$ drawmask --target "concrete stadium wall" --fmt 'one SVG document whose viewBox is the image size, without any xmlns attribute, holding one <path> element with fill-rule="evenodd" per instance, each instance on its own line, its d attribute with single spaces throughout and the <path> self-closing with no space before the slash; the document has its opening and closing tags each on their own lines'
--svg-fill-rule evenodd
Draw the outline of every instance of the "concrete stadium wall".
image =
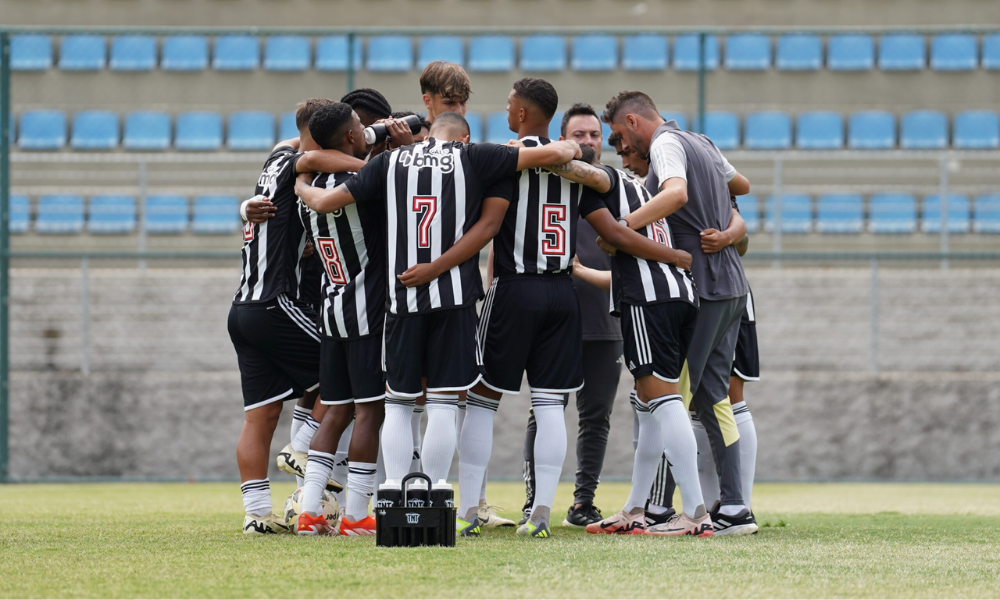
<svg viewBox="0 0 1000 600">
<path fill-rule="evenodd" d="M 746 386 L 760 439 L 759 472 L 760 479 L 1000 479 L 1000 311 L 1000 269 L 882 269 L 879 278 L 879 375 L 870 371 L 870 272 L 866 269 L 748 269 L 757 300 L 763 381 Z M 92 270 L 90 281 L 90 374 L 82 375 L 81 278 L 76 269 L 15 269 L 12 279 L 11 475 L 20 478 L 84 476 L 231 479 L 237 476 L 233 454 L 242 419 L 238 371 L 224 325 L 236 279 L 234 269 Z M 520 478 L 521 442 L 529 401 L 524 394 L 505 400 L 499 414 L 491 478 Z M 627 402 L 628 378 L 623 376 L 614 415 L 605 478 L 628 479 L 631 467 L 631 416 Z M 564 477 L 573 478 L 576 413 L 572 404 L 566 414 L 571 436 Z M 273 452 L 287 441 L 288 421 L 279 426 Z"/>
</svg>

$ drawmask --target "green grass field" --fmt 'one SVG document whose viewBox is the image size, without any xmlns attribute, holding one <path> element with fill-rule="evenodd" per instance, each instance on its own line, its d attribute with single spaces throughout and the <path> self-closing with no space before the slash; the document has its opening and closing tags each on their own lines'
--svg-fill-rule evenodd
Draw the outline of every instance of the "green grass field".
<svg viewBox="0 0 1000 600">
<path fill-rule="evenodd" d="M 635 536 L 594 536 L 558 526 L 549 540 L 520 540 L 512 530 L 491 530 L 479 539 L 460 539 L 456 548 L 380 549 L 369 539 L 242 536 L 242 505 L 236 484 L 122 484 L 0 486 L 0 597 L 418 597 L 1000 597 L 1000 485 L 918 484 L 761 484 L 755 490 L 755 510 L 762 528 L 759 535 L 741 538 L 669 539 Z M 491 483 L 488 496 L 515 518 L 524 493 L 519 483 Z M 597 502 L 607 514 L 620 506 L 628 492 L 627 484 L 604 483 Z M 274 489 L 276 507 L 292 489 L 283 482 Z M 562 486 L 557 504 L 568 504 L 572 488 Z"/>
</svg>

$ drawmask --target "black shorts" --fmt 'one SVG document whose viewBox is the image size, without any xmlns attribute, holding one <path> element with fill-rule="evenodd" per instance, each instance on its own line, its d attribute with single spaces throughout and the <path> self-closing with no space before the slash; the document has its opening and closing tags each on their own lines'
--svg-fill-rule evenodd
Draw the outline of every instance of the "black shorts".
<svg viewBox="0 0 1000 600">
<path fill-rule="evenodd" d="M 384 340 L 383 363 L 388 391 L 402 397 L 417 397 L 423 393 L 421 378 L 427 376 L 427 392 L 451 392 L 468 390 L 481 379 L 481 362 L 477 347 L 477 315 L 475 305 L 403 317 L 386 315 Z"/>
<path fill-rule="evenodd" d="M 621 324 L 623 335 L 625 364 L 635 379 L 650 375 L 671 383 L 678 381 L 685 361 L 695 327 L 698 309 L 685 301 L 669 301 L 645 306 L 634 306 L 622 302 L 621 315 Z"/>
<path fill-rule="evenodd" d="M 320 348 L 320 335 L 316 313 L 307 305 L 290 300 L 284 293 L 271 301 L 251 304 L 233 304 L 228 319 L 228 330 L 237 355 L 241 378 L 245 411 L 274 402 L 300 398 L 306 391 L 316 390 L 319 380 Z"/>
<path fill-rule="evenodd" d="M 755 323 L 741 322 L 738 335 L 731 375 L 746 381 L 759 381 L 759 357 L 756 328 Z"/>
<path fill-rule="evenodd" d="M 483 383 L 494 391 L 510 394 L 519 394 L 523 376 L 526 371 L 530 389 L 537 392 L 568 393 L 582 389 L 584 381 L 582 362 L 582 326 L 578 298 L 569 275 L 502 275 L 495 280 L 486 296 L 479 325 L 479 339 L 483 363 Z"/>
<path fill-rule="evenodd" d="M 320 367 L 320 400 L 323 405 L 333 405 L 370 402 L 385 399 L 385 377 L 382 368 L 382 340 L 377 334 L 358 339 L 346 340 L 326 336 L 322 337 Z"/>
</svg>

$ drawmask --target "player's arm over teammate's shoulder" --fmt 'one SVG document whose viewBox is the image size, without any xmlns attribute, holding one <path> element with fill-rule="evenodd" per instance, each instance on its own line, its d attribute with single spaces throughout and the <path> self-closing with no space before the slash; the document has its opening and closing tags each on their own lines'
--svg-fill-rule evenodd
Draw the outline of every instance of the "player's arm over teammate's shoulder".
<svg viewBox="0 0 1000 600">
<path fill-rule="evenodd" d="M 549 165 L 544 168 L 565 179 L 578 183 L 602 194 L 609 192 L 612 187 L 613 181 L 606 171 L 591 164 L 595 158 L 593 149 L 588 146 L 581 146 L 582 156 L 581 160 L 574 160 L 561 165 Z"/>
<path fill-rule="evenodd" d="M 572 275 L 582 281 L 606 291 L 610 291 L 611 285 L 611 271 L 594 269 L 586 266 L 581 263 L 578 256 L 574 256 Z"/>
<path fill-rule="evenodd" d="M 345 183 L 338 186 L 331 190 L 317 188 L 311 185 L 311 176 L 305 174 L 298 176 L 295 187 L 295 192 L 303 202 L 311 209 L 319 213 L 330 213 L 356 202 L 374 201 L 384 197 L 386 180 L 385 176 L 388 153 L 383 153 L 373 159 L 359 170 L 357 174 Z"/>
<path fill-rule="evenodd" d="M 358 172 L 367 164 L 362 160 L 338 150 L 312 150 L 302 154 L 296 162 L 295 170 L 298 174 L 307 173 L 327 173 Z"/>
</svg>

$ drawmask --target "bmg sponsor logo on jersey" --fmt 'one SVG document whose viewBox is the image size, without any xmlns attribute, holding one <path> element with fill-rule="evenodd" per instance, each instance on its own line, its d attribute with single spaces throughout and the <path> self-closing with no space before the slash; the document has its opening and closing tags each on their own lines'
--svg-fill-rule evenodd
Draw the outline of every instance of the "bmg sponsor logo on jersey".
<svg viewBox="0 0 1000 600">
<path fill-rule="evenodd" d="M 405 167 L 414 167 L 419 169 L 430 168 L 439 170 L 443 173 L 451 173 L 455 167 L 454 161 L 455 157 L 449 149 L 431 149 L 421 153 L 415 153 L 410 149 L 403 149 L 400 153 L 399 160 L 400 164 Z"/>
</svg>

